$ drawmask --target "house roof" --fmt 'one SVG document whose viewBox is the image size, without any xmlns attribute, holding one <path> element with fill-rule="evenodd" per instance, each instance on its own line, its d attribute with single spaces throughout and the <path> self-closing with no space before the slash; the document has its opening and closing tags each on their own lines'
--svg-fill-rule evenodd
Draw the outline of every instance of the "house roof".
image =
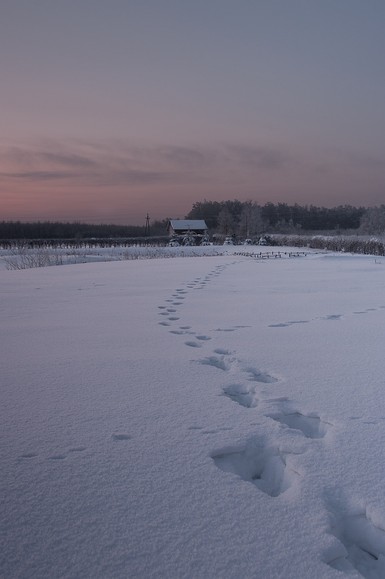
<svg viewBox="0 0 385 579">
<path fill-rule="evenodd" d="M 208 228 L 204 220 L 176 220 L 172 219 L 169 223 L 169 227 L 171 226 L 174 231 L 179 230 L 185 231 L 190 230 L 207 230 Z"/>
</svg>

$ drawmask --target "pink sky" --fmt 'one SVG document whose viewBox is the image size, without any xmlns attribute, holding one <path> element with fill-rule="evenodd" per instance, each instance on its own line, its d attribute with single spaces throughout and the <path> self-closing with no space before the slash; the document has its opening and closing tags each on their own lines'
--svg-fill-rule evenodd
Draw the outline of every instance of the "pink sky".
<svg viewBox="0 0 385 579">
<path fill-rule="evenodd" d="M 216 0 L 182 3 L 173 1 L 137 3 L 96 0 L 56 3 L 4 0 L 0 25 L 2 72 L 0 155 L 0 220 L 59 220 L 143 224 L 148 211 L 152 219 L 186 216 L 195 201 L 235 199 L 335 206 L 343 203 L 359 206 L 377 205 L 385 201 L 385 118 L 383 114 L 385 83 L 383 71 L 385 4 L 364 5 L 358 0 L 312 3 L 300 0 L 263 2 Z"/>
</svg>

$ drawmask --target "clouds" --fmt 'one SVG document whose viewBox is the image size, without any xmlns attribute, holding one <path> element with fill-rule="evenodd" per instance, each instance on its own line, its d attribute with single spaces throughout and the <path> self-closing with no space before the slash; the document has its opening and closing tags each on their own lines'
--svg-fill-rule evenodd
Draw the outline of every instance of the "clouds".
<svg viewBox="0 0 385 579">
<path fill-rule="evenodd" d="M 0 147 L 0 195 L 5 201 L 3 205 L 3 218 L 14 219 L 70 219 L 84 219 L 94 221 L 141 223 L 146 212 L 150 211 L 152 218 L 162 219 L 167 216 L 184 217 L 195 201 L 205 198 L 221 199 L 242 197 L 242 191 L 246 191 L 248 198 L 258 182 L 258 188 L 275 173 L 278 178 L 289 159 L 287 152 L 270 146 L 228 143 L 208 145 L 170 143 L 144 144 L 123 139 L 95 140 L 56 140 L 50 139 Z"/>
<path fill-rule="evenodd" d="M 260 203 L 269 201 L 306 204 L 335 205 L 347 203 L 363 205 L 362 197 L 368 190 L 375 205 L 383 192 L 385 169 L 381 159 L 335 149 L 311 151 L 273 143 L 225 142 L 208 145 L 171 143 L 143 144 L 123 139 L 95 140 L 56 140 L 52 139 L 0 147 L 0 196 L 3 202 L 3 218 L 25 219 L 24 214 L 36 219 L 69 217 L 98 221 L 102 217 L 110 222 L 140 223 L 149 209 L 153 218 L 185 217 L 194 202 L 204 199 L 220 201 L 226 199 L 253 200 Z"/>
<path fill-rule="evenodd" d="M 242 167 L 247 168 L 273 171 L 281 169 L 290 162 L 290 156 L 288 152 L 282 149 L 259 146 L 235 145 L 231 145 L 227 147 L 229 159 L 235 159 Z"/>
<path fill-rule="evenodd" d="M 284 152 L 276 149 L 243 145 L 225 145 L 209 147 L 174 145 L 161 145 L 142 147 L 129 144 L 121 141 L 110 143 L 50 143 L 49 150 L 40 146 L 22 147 L 14 147 L 3 150 L 1 154 L 2 165 L 7 167 L 0 174 L 1 178 L 28 182 L 73 181 L 94 186 L 143 185 L 162 183 L 178 183 L 211 181 L 217 177 L 217 172 L 238 171 L 280 171 L 288 161 L 288 155 Z"/>
<path fill-rule="evenodd" d="M 33 182 L 37 183 L 55 180 L 72 179 L 76 178 L 76 174 L 70 172 L 56 171 L 48 171 L 39 170 L 35 171 L 18 171 L 10 173 L 0 173 L 1 178 L 24 181 L 29 182 Z"/>
<path fill-rule="evenodd" d="M 67 167 L 76 168 L 87 168 L 92 167 L 96 164 L 93 160 L 84 156 L 76 154 L 66 154 L 50 152 L 40 152 L 39 156 L 42 162 L 47 164 L 60 165 Z"/>
<path fill-rule="evenodd" d="M 126 185 L 144 185 L 161 181 L 172 177 L 165 171 L 157 170 L 154 165 L 150 168 L 142 168 L 134 155 L 130 155 L 119 147 L 114 150 L 109 146 L 103 147 L 98 144 L 84 146 L 75 143 L 59 144 L 50 142 L 50 151 L 33 145 L 29 147 L 14 147 L 3 150 L 0 158 L 7 169 L 0 172 L 0 178 L 8 180 L 34 183 L 54 181 L 61 181 L 74 184 L 97 187 Z"/>
</svg>

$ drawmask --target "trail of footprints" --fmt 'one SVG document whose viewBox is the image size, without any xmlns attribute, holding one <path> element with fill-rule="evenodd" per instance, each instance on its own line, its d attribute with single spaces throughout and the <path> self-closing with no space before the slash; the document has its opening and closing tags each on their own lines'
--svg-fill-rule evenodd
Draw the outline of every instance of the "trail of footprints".
<svg viewBox="0 0 385 579">
<path fill-rule="evenodd" d="M 44 460 L 55 461 L 64 461 L 76 455 L 84 452 L 88 450 L 86 446 L 82 446 L 72 446 L 61 452 L 53 453 L 43 457 Z M 111 435 L 110 440 L 114 442 L 128 441 L 133 438 L 131 434 L 120 432 L 116 432 Z M 40 458 L 40 453 L 36 452 L 26 452 L 18 456 L 19 460 L 23 461 Z"/>
<path fill-rule="evenodd" d="M 242 445 L 218 450 L 211 454 L 214 463 L 219 469 L 236 475 L 241 479 L 254 485 L 269 496 L 276 497 L 285 492 L 299 476 L 290 463 L 290 453 L 283 452 L 277 447 L 253 436 Z M 258 368 L 246 365 L 233 353 L 223 348 L 216 348 L 208 355 L 196 361 L 200 364 L 210 366 L 233 379 L 222 387 L 222 394 L 231 401 L 247 409 L 256 409 L 260 405 L 261 397 L 260 389 L 278 382 L 277 378 Z M 323 421 L 317 415 L 305 415 L 286 399 L 274 399 L 269 401 L 270 412 L 264 414 L 281 428 L 296 432 L 307 440 L 320 439 L 325 436 L 330 425 Z M 218 266 L 203 278 L 198 277 L 186 285 L 186 289 L 179 287 L 165 303 L 169 305 L 158 306 L 160 316 L 166 318 L 167 321 L 160 320 L 160 325 L 169 325 L 178 320 L 177 307 L 181 305 L 188 295 L 189 290 L 203 289 L 213 278 L 219 276 L 228 265 Z M 185 346 L 193 348 L 201 348 L 210 341 L 211 337 L 195 332 L 190 325 L 181 325 L 177 328 L 169 330 L 171 334 L 185 336 Z M 219 327 L 214 332 L 231 332 L 239 330 L 244 326 Z M 205 433 L 218 432 L 205 430 Z M 191 429 L 203 429 L 197 426 Z"/>
<path fill-rule="evenodd" d="M 158 306 L 159 314 L 162 318 L 159 324 L 166 327 L 179 320 L 177 307 L 182 305 L 188 291 L 188 289 L 178 288 L 166 302 L 167 305 Z M 40 452 L 28 451 L 18 456 L 19 461 L 32 461 L 40 459 L 56 462 L 65 461 L 81 453 L 87 454 L 87 447 L 78 445 L 68 448 L 62 451 L 42 456 Z M 185 342 L 187 346 L 196 347 L 200 347 L 201 343 L 211 340 L 210 336 L 196 334 L 189 325 L 183 325 L 176 329 L 169 332 L 178 335 L 194 336 L 194 340 L 189 340 Z M 198 278 L 186 286 L 190 289 L 203 289 L 210 279 L 219 275 L 225 266 L 220 266 L 203 278 Z M 124 443 L 134 438 L 130 434 L 123 432 L 116 432 L 111 434 L 110 441 L 114 443 Z M 210 433 L 214 431 L 204 431 Z"/>
<path fill-rule="evenodd" d="M 278 328 L 289 327 L 296 324 L 305 324 L 321 320 L 330 321 L 336 321 L 344 319 L 344 314 L 330 314 L 325 316 L 316 318 L 309 320 L 294 320 L 275 323 L 267 326 L 273 328 Z M 376 308 L 373 307 L 362 310 L 352 312 L 353 315 L 362 315 L 381 310 L 385 310 L 385 305 L 381 305 Z"/>
<path fill-rule="evenodd" d="M 274 421 L 283 431 L 300 436 L 311 445 L 321 444 L 332 425 L 315 414 L 306 414 L 300 411 L 295 404 L 286 398 L 263 399 L 260 389 L 278 382 L 277 378 L 257 368 L 244 365 L 233 353 L 223 348 L 216 348 L 208 355 L 196 361 L 200 364 L 208 365 L 234 379 L 222 387 L 222 394 L 232 402 L 252 411 L 260 411 L 262 401 L 265 409 L 264 416 Z M 292 463 L 293 454 L 282 450 L 279 446 L 272 444 L 265 438 L 252 436 L 241 444 L 216 450 L 211 453 L 211 457 L 217 468 L 255 486 L 258 490 L 273 498 L 283 495 L 301 477 Z M 349 573 L 355 570 L 367 579 L 374 578 L 379 579 L 385 577 L 385 531 L 375 526 L 365 513 L 358 514 L 351 509 L 341 514 L 340 508 L 328 508 L 331 513 L 330 533 L 338 540 L 325 556 L 325 563 L 337 570 Z M 169 305 L 158 305 L 162 318 L 159 325 L 170 326 L 179 319 L 177 307 L 183 305 L 189 291 L 202 290 L 212 280 L 220 275 L 229 264 L 216 267 L 204 277 L 198 277 L 186 285 L 187 290 L 179 287 L 165 303 Z M 190 325 L 181 325 L 168 331 L 172 334 L 182 336 L 186 339 L 185 345 L 192 348 L 203 348 L 212 338 L 194 331 Z M 197 424 L 188 428 L 192 431 L 200 431 L 205 434 L 215 434 L 223 430 L 232 430 L 224 428 L 208 430 Z M 269 327 L 286 327 L 296 324 L 305 324 L 315 320 L 294 320 L 270 325 Z M 318 319 L 336 321 L 343 319 L 343 314 L 331 314 Z M 234 332 L 245 326 L 216 328 L 215 332 Z M 352 312 L 356 314 L 364 314 L 384 308 L 385 306 Z"/>
</svg>

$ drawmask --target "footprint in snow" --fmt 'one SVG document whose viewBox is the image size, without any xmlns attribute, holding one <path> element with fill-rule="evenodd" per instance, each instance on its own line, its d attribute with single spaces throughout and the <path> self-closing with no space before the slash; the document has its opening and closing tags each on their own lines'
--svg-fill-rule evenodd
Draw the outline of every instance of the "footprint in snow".
<svg viewBox="0 0 385 579">
<path fill-rule="evenodd" d="M 349 574 L 355 570 L 367 579 L 380 579 L 385 577 L 385 530 L 373 523 L 365 511 L 359 512 L 353 510 L 349 512 L 336 512 L 331 514 L 331 526 L 330 533 L 335 536 L 338 542 L 332 545 L 325 555 L 327 564 L 337 570 Z"/>
<path fill-rule="evenodd" d="M 292 430 L 299 431 L 307 438 L 316 439 L 325 437 L 331 425 L 315 414 L 305 414 L 294 408 L 291 402 L 284 398 L 283 397 L 282 399 L 272 400 L 271 402 L 275 402 L 277 410 L 265 415 L 268 417 L 288 428 Z"/>
<path fill-rule="evenodd" d="M 305 415 L 295 410 L 294 412 L 271 414 L 267 416 L 291 429 L 300 431 L 305 437 L 313 439 L 322 438 L 326 435 L 328 424 L 324 422 L 316 415 Z"/>
<path fill-rule="evenodd" d="M 284 322 L 280 323 L 270 324 L 268 327 L 276 328 L 281 327 L 288 327 L 292 325 L 299 324 L 304 324 L 309 323 L 309 320 L 294 320 L 292 321 Z"/>
<path fill-rule="evenodd" d="M 231 431 L 232 429 L 232 427 L 218 427 L 218 428 L 207 430 L 202 430 L 202 434 L 207 435 L 219 434 L 220 433 L 226 431 Z"/>
<path fill-rule="evenodd" d="M 126 441 L 132 439 L 132 436 L 128 434 L 124 433 L 116 433 L 111 436 L 114 441 Z"/>
<path fill-rule="evenodd" d="M 213 331 L 220 332 L 234 332 L 235 330 L 235 328 L 218 328 Z"/>
<path fill-rule="evenodd" d="M 242 384 L 233 384 L 223 388 L 224 395 L 240 405 L 247 408 L 255 408 L 258 404 L 258 399 L 255 392 L 256 388 L 255 386 L 250 386 Z"/>
<path fill-rule="evenodd" d="M 331 314 L 333 315 L 328 315 L 321 319 L 328 320 L 340 320 L 342 318 L 342 314 Z"/>
<path fill-rule="evenodd" d="M 266 446 L 263 441 L 256 438 L 252 438 L 246 442 L 243 446 L 226 448 L 214 452 L 210 455 L 215 464 L 220 470 L 237 476 L 242 480 L 252 484 L 261 491 L 272 497 L 277 497 L 289 489 L 299 476 L 297 472 L 288 465 L 288 453 L 281 452 L 278 448 Z"/>
<path fill-rule="evenodd" d="M 196 348 L 200 348 L 203 346 L 200 343 L 192 341 L 186 341 L 185 344 L 186 345 L 190 347 Z"/>
<path fill-rule="evenodd" d="M 190 335 L 194 335 L 194 332 L 182 330 L 170 330 L 170 333 L 176 335 L 186 335 L 186 334 Z"/>
<path fill-rule="evenodd" d="M 227 370 L 227 367 L 223 358 L 223 357 L 210 356 L 203 359 L 199 360 L 199 363 L 203 365 L 208 365 L 222 370 L 225 371 Z"/>
<path fill-rule="evenodd" d="M 229 350 L 221 348 L 218 348 L 214 350 L 214 354 L 215 353 L 222 355 L 231 355 L 231 352 Z"/>
<path fill-rule="evenodd" d="M 233 430 L 233 427 L 218 427 L 217 429 L 209 430 L 203 430 L 203 426 L 194 425 L 189 427 L 188 426 L 188 430 L 195 431 L 202 431 L 202 434 L 211 434 Z"/>
<path fill-rule="evenodd" d="M 264 383 L 274 383 L 278 381 L 277 379 L 267 373 L 261 371 L 257 369 L 250 367 L 248 367 L 243 370 L 248 374 L 249 374 L 249 380 Z"/>
</svg>

